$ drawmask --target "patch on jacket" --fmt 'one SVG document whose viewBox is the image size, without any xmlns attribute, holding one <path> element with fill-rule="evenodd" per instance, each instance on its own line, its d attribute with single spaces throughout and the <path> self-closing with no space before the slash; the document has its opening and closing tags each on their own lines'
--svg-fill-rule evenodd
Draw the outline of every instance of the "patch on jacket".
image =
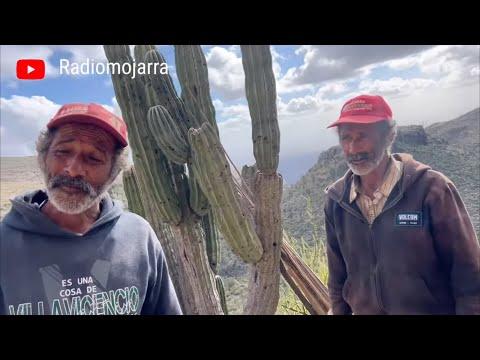
<svg viewBox="0 0 480 360">
<path fill-rule="evenodd" d="M 396 213 L 395 218 L 395 225 L 400 226 L 421 226 L 423 225 L 422 218 L 422 212 L 402 212 L 400 213 Z"/>
</svg>

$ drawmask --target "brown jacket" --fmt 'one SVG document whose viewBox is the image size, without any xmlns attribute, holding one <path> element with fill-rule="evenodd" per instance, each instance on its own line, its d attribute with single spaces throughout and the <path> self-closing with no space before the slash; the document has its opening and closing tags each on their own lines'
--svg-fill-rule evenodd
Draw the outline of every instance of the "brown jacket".
<svg viewBox="0 0 480 360">
<path fill-rule="evenodd" d="M 348 203 L 348 195 L 353 175 L 350 169 L 344 176 L 326 189 L 325 216 L 329 273 L 328 285 L 333 314 L 426 314 L 480 314 L 480 247 L 469 216 L 455 186 L 446 176 L 415 160 L 409 154 L 392 154 L 396 159 L 402 161 L 404 166 L 402 177 L 392 191 L 381 213 L 370 226 L 355 203 Z"/>
</svg>

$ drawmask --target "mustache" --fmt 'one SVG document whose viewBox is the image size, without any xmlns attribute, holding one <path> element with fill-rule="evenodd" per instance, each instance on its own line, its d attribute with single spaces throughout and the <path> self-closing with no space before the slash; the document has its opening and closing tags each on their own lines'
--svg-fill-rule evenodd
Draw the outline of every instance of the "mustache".
<svg viewBox="0 0 480 360">
<path fill-rule="evenodd" d="M 93 186 L 83 179 L 78 177 L 74 178 L 69 177 L 64 175 L 55 175 L 50 181 L 50 188 L 54 189 L 61 186 L 68 186 L 76 188 L 94 197 L 96 194 L 95 188 Z"/>
<path fill-rule="evenodd" d="M 363 152 L 364 153 L 360 153 L 348 156 L 347 158 L 347 162 L 358 161 L 365 160 L 369 160 L 371 157 L 369 153 Z"/>
</svg>

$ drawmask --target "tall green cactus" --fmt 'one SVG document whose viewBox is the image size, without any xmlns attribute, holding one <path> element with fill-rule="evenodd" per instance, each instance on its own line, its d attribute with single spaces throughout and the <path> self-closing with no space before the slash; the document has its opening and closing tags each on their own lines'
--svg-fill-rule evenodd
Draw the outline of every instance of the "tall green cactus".
<svg viewBox="0 0 480 360">
<path fill-rule="evenodd" d="M 123 172 L 123 186 L 126 197 L 127 197 L 128 207 L 131 211 L 143 217 L 147 216 L 146 215 L 145 209 L 142 202 L 139 192 L 139 187 L 134 168 L 133 166 L 129 169 Z"/>
<path fill-rule="evenodd" d="M 244 174 L 248 176 L 254 193 L 256 230 L 262 244 L 264 252 L 261 260 L 251 267 L 248 296 L 244 310 L 245 314 L 275 314 L 279 299 L 280 265 L 282 238 L 281 199 L 283 183 L 281 175 L 277 173 L 279 159 L 280 139 L 280 134 L 277 116 L 276 97 L 276 88 L 269 45 L 241 45 L 242 61 L 245 73 L 245 88 L 252 124 L 252 131 L 253 147 L 257 170 L 252 178 L 252 169 L 244 168 Z"/>
<path fill-rule="evenodd" d="M 245 87 L 252 123 L 252 134 L 254 154 L 259 171 L 266 174 L 271 174 L 276 173 L 279 161 L 280 137 L 280 132 L 277 118 L 276 97 L 276 88 L 272 65 L 272 61 L 269 46 L 251 45 L 241 45 L 242 61 L 245 73 Z"/>
<path fill-rule="evenodd" d="M 117 100 L 129 130 L 129 140 L 132 150 L 138 189 L 143 204 L 146 217 L 153 226 L 165 250 L 175 287 L 178 293 L 184 312 L 192 314 L 217 314 L 222 312 L 220 300 L 218 296 L 215 274 L 210 267 L 205 246 L 204 233 L 197 214 L 193 213 L 189 201 L 191 194 L 185 163 L 188 159 L 189 148 L 184 140 L 191 121 L 183 102 L 176 94 L 171 78 L 167 75 L 153 74 L 133 78 L 120 74 L 111 74 Z M 133 63 L 128 46 L 104 46 L 108 61 Z M 137 46 L 135 50 L 136 62 L 164 62 L 163 58 L 153 46 Z M 127 174 L 125 180 L 126 185 L 131 183 Z"/>
<path fill-rule="evenodd" d="M 204 117 L 210 124 L 218 136 L 218 130 L 215 118 L 215 109 L 211 99 L 208 78 L 208 73 L 206 61 L 200 46 L 175 46 L 175 58 L 177 74 L 182 87 L 182 98 L 192 114 L 196 127 L 200 127 L 204 121 L 200 120 Z"/>
<path fill-rule="evenodd" d="M 158 145 L 167 157 L 167 158 L 176 163 L 180 164 L 184 164 L 188 161 L 190 154 L 188 142 L 186 138 L 186 133 L 175 121 L 170 115 L 167 109 L 160 105 L 150 107 L 147 114 L 149 128 Z"/>
<path fill-rule="evenodd" d="M 215 273 L 217 273 L 217 268 L 219 261 L 220 255 L 217 232 L 213 218 L 213 214 L 210 210 L 206 215 L 202 217 L 202 226 L 204 230 L 205 234 L 206 249 L 209 262 L 210 266 Z"/>
<path fill-rule="evenodd" d="M 223 284 L 217 273 L 218 259 L 217 226 L 232 250 L 245 261 L 252 264 L 252 274 L 245 313 L 274 313 L 278 301 L 279 255 L 281 240 L 277 235 L 281 230 L 280 205 L 282 178 L 277 172 L 280 140 L 276 109 L 276 93 L 269 46 L 242 46 L 242 61 L 245 72 L 245 87 L 252 120 L 252 137 L 258 170 L 252 171 L 250 184 L 254 184 L 255 212 L 234 180 L 220 140 L 210 93 L 206 61 L 200 46 L 175 46 L 176 68 L 182 92 L 179 98 L 169 75 L 145 74 L 134 80 L 121 75 L 112 75 L 116 96 L 128 126 L 136 171 L 135 178 L 146 217 L 155 227 L 175 274 L 174 282 L 187 313 L 217 313 L 221 307 L 227 313 Z M 150 44 L 135 47 L 135 61 L 163 63 L 164 57 Z M 106 57 L 113 62 L 132 62 L 128 46 L 105 46 Z M 140 202 L 129 189 L 132 205 Z M 126 187 L 133 183 L 126 174 Z"/>
<path fill-rule="evenodd" d="M 199 129 L 189 129 L 189 140 L 192 147 L 192 165 L 198 175 L 198 182 L 213 208 L 215 219 L 222 233 L 234 252 L 240 256 L 245 262 L 255 263 L 261 258 L 263 251 L 262 246 L 255 232 L 255 226 L 253 220 L 246 211 L 242 209 L 232 176 L 229 164 L 219 140 L 209 123 L 205 122 Z"/>
</svg>

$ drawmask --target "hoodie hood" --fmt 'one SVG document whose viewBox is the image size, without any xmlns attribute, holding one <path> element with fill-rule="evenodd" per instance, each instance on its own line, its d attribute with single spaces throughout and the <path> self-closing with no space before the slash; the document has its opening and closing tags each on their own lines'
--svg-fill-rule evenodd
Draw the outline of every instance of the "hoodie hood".
<svg viewBox="0 0 480 360">
<path fill-rule="evenodd" d="M 400 181 L 400 192 L 403 193 L 423 175 L 427 170 L 431 169 L 431 167 L 415 160 L 410 154 L 402 153 L 395 153 L 391 155 L 397 160 L 402 162 L 404 166 L 402 177 Z M 344 176 L 326 188 L 325 191 L 328 197 L 338 202 L 345 198 L 347 189 L 349 191 L 349 185 L 353 177 L 353 172 L 349 169 Z"/>
<path fill-rule="evenodd" d="M 100 203 L 101 208 L 101 212 L 99 217 L 88 232 L 83 235 L 80 235 L 61 228 L 48 217 L 40 210 L 41 203 L 48 198 L 45 190 L 35 190 L 20 195 L 10 200 L 12 204 L 12 209 L 5 217 L 2 222 L 6 225 L 18 230 L 35 233 L 41 235 L 46 235 L 51 237 L 76 238 L 83 236 L 88 236 L 96 231 L 100 227 L 118 218 L 123 213 L 123 206 L 121 202 L 112 200 L 108 193 L 106 193 Z"/>
</svg>

